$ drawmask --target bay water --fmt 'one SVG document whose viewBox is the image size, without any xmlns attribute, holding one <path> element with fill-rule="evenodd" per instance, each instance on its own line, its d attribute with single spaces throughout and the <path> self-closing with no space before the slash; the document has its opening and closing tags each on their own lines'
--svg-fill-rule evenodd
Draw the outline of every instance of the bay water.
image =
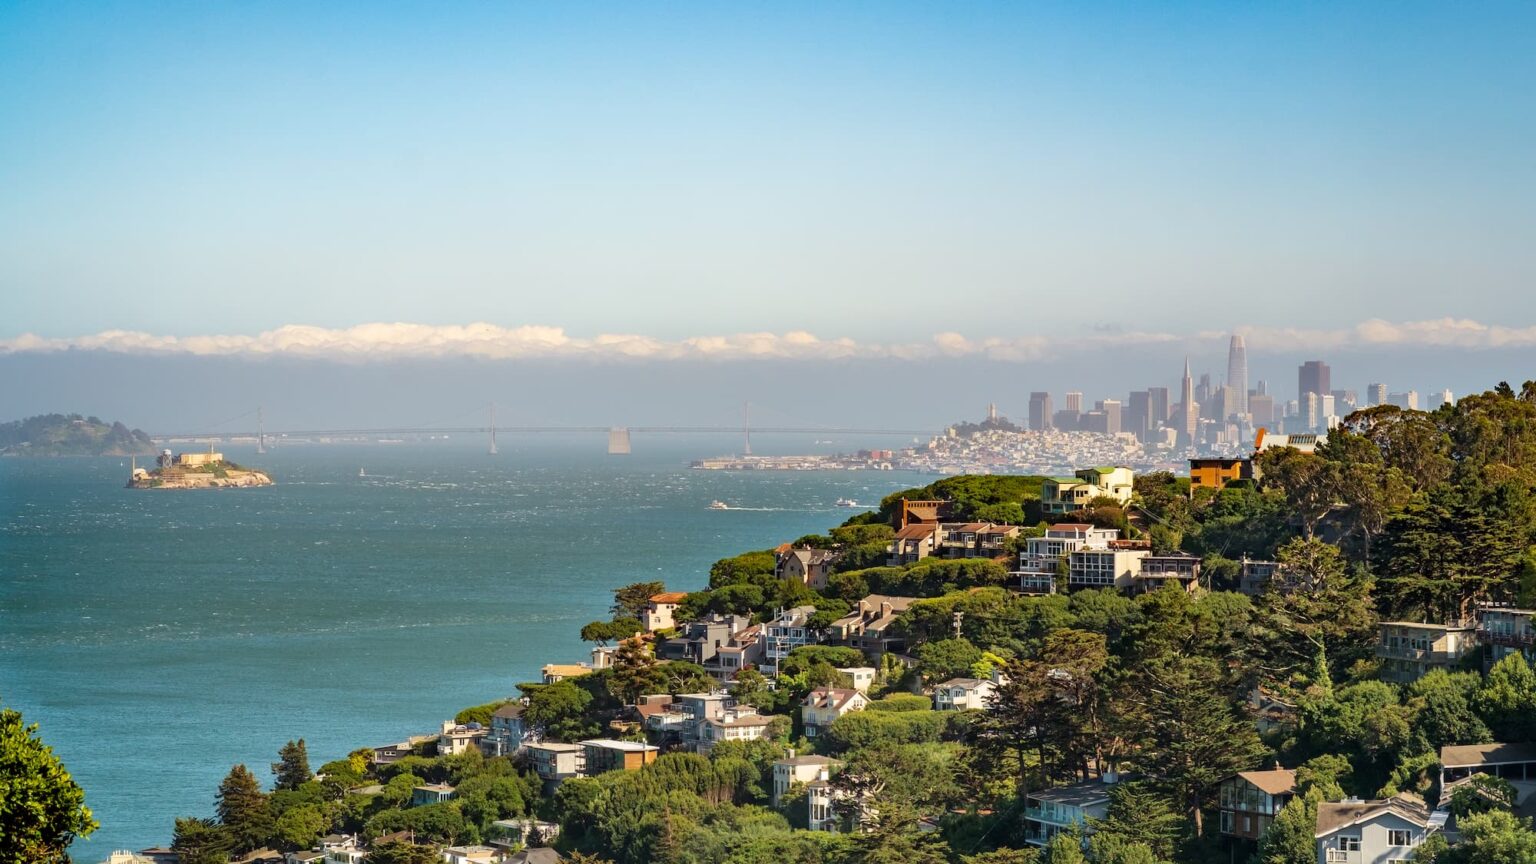
<svg viewBox="0 0 1536 864">
<path fill-rule="evenodd" d="M 608 457 L 599 438 L 529 438 L 503 440 L 497 457 L 470 440 L 345 445 L 287 445 L 258 456 L 249 448 L 222 446 L 228 458 L 269 471 L 278 485 L 254 489 L 173 491 L 125 490 L 126 459 L 0 459 L 0 703 L 21 710 L 80 782 L 102 827 L 71 850 L 77 861 L 100 861 L 113 849 L 168 844 L 175 816 L 212 816 L 215 786 L 233 763 L 244 763 L 263 778 L 284 741 L 304 737 L 315 766 L 352 750 L 430 732 L 459 709 L 515 693 L 515 683 L 537 679 L 542 664 L 589 659 L 578 628 L 607 614 L 614 587 L 655 578 L 680 591 L 702 587 L 714 559 L 825 530 L 851 514 L 836 499 L 875 503 L 887 493 L 933 479 L 899 472 L 726 472 L 689 470 L 688 459 L 731 452 L 736 441 L 679 437 L 637 438 L 633 456 Z M 754 438 L 758 452 L 823 452 L 900 443 L 892 440 L 819 441 Z M 729 511 L 708 509 L 714 499 L 733 505 Z"/>
</svg>

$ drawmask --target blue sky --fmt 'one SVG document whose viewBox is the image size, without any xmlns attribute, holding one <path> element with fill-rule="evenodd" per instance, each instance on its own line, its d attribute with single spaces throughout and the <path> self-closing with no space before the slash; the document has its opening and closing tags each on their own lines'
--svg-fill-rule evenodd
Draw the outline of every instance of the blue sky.
<svg viewBox="0 0 1536 864">
<path fill-rule="evenodd" d="M 1536 7 L 1529 4 L 1125 4 L 59 3 L 0 4 L 0 341 L 28 334 L 64 340 L 119 328 L 164 336 L 249 335 L 293 324 L 343 329 L 366 321 L 556 327 L 583 339 L 616 332 L 666 340 L 766 331 L 904 344 L 952 331 L 973 340 L 1045 332 L 1068 340 L 1124 330 L 1179 334 L 1236 327 L 1349 328 L 1364 320 L 1425 321 L 1449 316 L 1523 328 L 1535 324 L 1536 130 Z"/>
</svg>

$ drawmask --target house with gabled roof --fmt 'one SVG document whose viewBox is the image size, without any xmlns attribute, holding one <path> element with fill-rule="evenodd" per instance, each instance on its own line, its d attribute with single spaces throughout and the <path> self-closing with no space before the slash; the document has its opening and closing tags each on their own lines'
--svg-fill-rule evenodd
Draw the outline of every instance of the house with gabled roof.
<svg viewBox="0 0 1536 864">
<path fill-rule="evenodd" d="M 821 590 L 826 587 L 834 566 L 840 556 L 835 550 L 805 547 L 796 548 L 792 547 L 777 553 L 776 575 L 783 580 L 800 583 L 815 590 Z"/>
<path fill-rule="evenodd" d="M 811 691 L 801 702 L 801 716 L 806 738 L 813 738 L 824 732 L 838 718 L 854 711 L 863 710 L 869 703 L 868 697 L 859 691 L 851 689 L 820 687 Z"/>
<path fill-rule="evenodd" d="M 1382 864 L 1411 860 L 1414 850 L 1432 834 L 1444 829 L 1448 815 L 1446 811 L 1431 811 L 1420 798 L 1405 792 L 1389 798 L 1369 801 L 1357 799 L 1319 803 L 1315 835 L 1318 864 Z"/>
<path fill-rule="evenodd" d="M 1277 768 L 1269 770 L 1240 772 L 1223 780 L 1218 789 L 1220 831 L 1223 835 L 1255 840 L 1266 831 L 1276 816 L 1296 793 L 1294 770 Z"/>
<path fill-rule="evenodd" d="M 915 603 L 919 598 L 872 594 L 861 599 L 849 614 L 833 622 L 828 631 L 832 641 L 858 649 L 870 656 L 877 657 L 889 651 L 899 652 L 905 650 L 905 637 L 895 625 L 898 617 Z"/>
<path fill-rule="evenodd" d="M 933 554 L 938 547 L 941 527 L 938 523 L 917 522 L 906 526 L 896 531 L 887 547 L 887 566 L 900 566 L 915 563 Z"/>
</svg>

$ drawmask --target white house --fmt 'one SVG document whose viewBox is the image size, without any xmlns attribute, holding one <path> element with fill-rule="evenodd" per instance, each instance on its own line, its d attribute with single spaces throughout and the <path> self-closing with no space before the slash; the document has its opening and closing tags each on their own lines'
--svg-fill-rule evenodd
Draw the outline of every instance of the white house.
<svg viewBox="0 0 1536 864">
<path fill-rule="evenodd" d="M 1093 780 L 1070 785 L 1042 790 L 1027 795 L 1024 814 L 1026 843 L 1044 847 L 1056 834 L 1077 829 L 1085 837 L 1092 832 L 1090 820 L 1101 820 L 1108 814 L 1109 793 L 1113 783 L 1100 780 Z"/>
<path fill-rule="evenodd" d="M 1366 801 L 1357 799 L 1319 803 L 1315 836 L 1318 864 L 1383 864 L 1411 860 L 1414 850 L 1431 834 L 1443 828 L 1446 820 L 1446 811 L 1433 812 L 1417 797 L 1401 793 L 1390 799 Z"/>
<path fill-rule="evenodd" d="M 846 674 L 852 681 L 854 689 L 862 693 L 867 693 L 869 689 L 873 685 L 878 673 L 874 667 L 838 667 L 836 671 Z"/>
<path fill-rule="evenodd" d="M 454 846 L 443 849 L 441 853 L 442 859 L 446 864 L 495 864 L 501 856 L 501 851 L 488 846 L 478 845 L 471 846 Z"/>
<path fill-rule="evenodd" d="M 438 739 L 438 755 L 459 755 L 469 750 L 479 748 L 481 742 L 490 732 L 479 723 L 458 724 L 452 721 L 443 721 Z"/>
<path fill-rule="evenodd" d="M 936 685 L 933 696 L 935 710 L 984 710 L 996 689 L 996 682 L 987 679 L 955 678 Z"/>
<path fill-rule="evenodd" d="M 1041 502 L 1043 512 L 1050 515 L 1060 515 L 1085 507 L 1095 498 L 1110 498 L 1121 504 L 1128 503 L 1133 493 L 1134 475 L 1131 469 L 1126 467 L 1097 467 L 1078 470 L 1072 478 L 1048 478 L 1042 483 Z"/>
<path fill-rule="evenodd" d="M 665 592 L 650 597 L 646 607 L 641 614 L 641 624 L 649 632 L 675 628 L 674 613 L 678 606 L 687 596 L 687 592 Z"/>
<path fill-rule="evenodd" d="M 1017 587 L 1023 594 L 1055 594 L 1057 570 L 1070 553 L 1086 548 L 1103 549 L 1118 537 L 1118 530 L 1101 528 L 1085 523 L 1059 523 L 1048 527 L 1043 536 L 1026 538 L 1024 550 L 1019 553 L 1018 569 L 1011 574 L 1017 581 Z"/>
</svg>

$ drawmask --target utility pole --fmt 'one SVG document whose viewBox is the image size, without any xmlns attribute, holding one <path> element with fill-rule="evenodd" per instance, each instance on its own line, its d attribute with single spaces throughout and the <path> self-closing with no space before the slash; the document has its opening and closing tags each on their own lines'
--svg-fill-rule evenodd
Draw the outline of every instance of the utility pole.
<svg viewBox="0 0 1536 864">
<path fill-rule="evenodd" d="M 490 404 L 489 450 L 489 455 L 498 455 L 498 450 L 496 434 L 495 405 L 494 400 Z"/>
<path fill-rule="evenodd" d="M 954 637 L 957 639 L 961 638 L 962 625 L 964 616 L 964 612 L 956 612 L 952 616 L 954 632 Z"/>
</svg>

